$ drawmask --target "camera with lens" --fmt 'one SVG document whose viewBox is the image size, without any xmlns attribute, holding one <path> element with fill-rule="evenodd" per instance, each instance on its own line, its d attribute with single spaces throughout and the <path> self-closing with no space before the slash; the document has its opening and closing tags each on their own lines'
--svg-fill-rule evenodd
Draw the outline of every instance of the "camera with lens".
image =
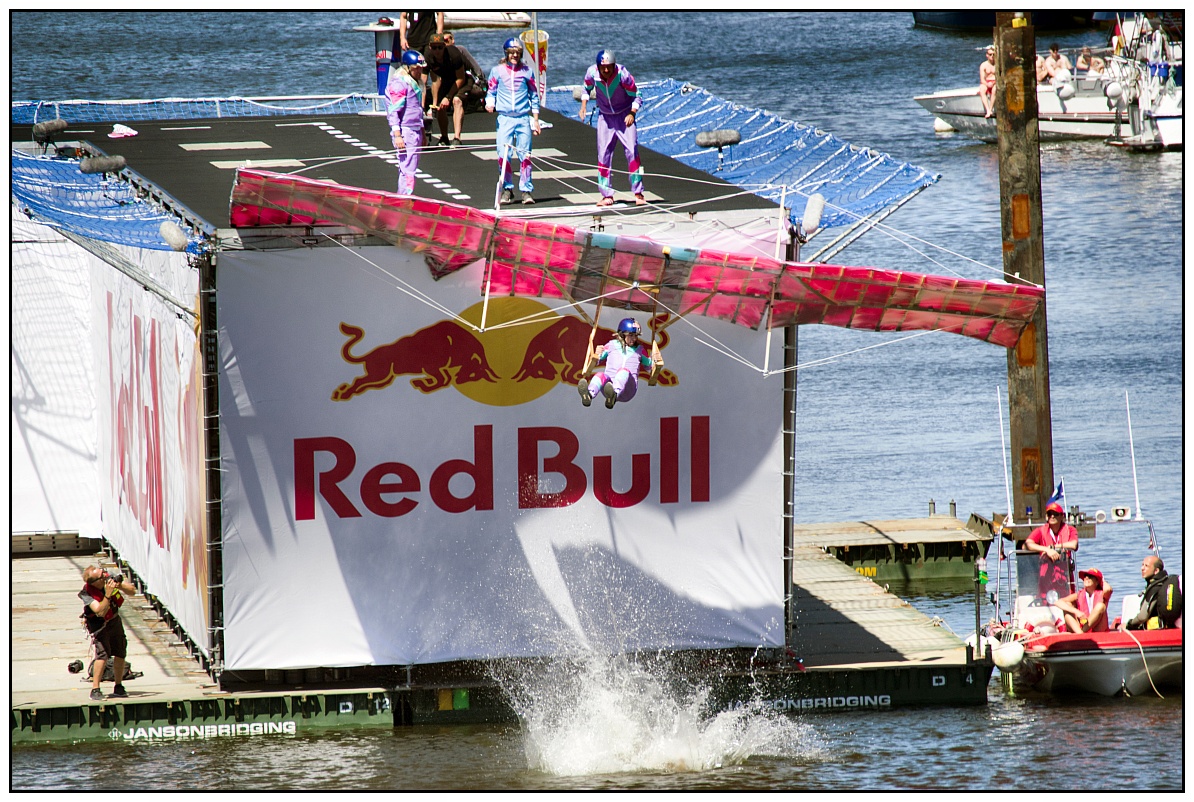
<svg viewBox="0 0 1194 802">
<path fill-rule="evenodd" d="M 105 572 L 104 575 L 105 580 L 111 579 L 113 581 L 118 585 L 123 584 L 124 578 L 122 574 L 118 573 L 111 573 Z"/>
</svg>

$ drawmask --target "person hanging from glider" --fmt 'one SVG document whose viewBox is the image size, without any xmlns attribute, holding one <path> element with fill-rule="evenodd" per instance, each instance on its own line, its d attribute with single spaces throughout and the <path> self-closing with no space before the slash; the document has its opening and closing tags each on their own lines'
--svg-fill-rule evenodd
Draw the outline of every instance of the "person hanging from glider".
<svg viewBox="0 0 1194 802">
<path fill-rule="evenodd" d="M 624 318 L 618 325 L 616 335 L 605 344 L 597 358 L 597 364 L 604 363 L 604 369 L 598 372 L 587 383 L 582 379 L 578 384 L 583 406 L 588 407 L 599 390 L 605 397 L 606 408 L 611 410 L 617 401 L 627 402 L 635 396 L 637 391 L 639 367 L 650 368 L 654 362 L 638 339 L 642 329 L 634 318 Z"/>
</svg>

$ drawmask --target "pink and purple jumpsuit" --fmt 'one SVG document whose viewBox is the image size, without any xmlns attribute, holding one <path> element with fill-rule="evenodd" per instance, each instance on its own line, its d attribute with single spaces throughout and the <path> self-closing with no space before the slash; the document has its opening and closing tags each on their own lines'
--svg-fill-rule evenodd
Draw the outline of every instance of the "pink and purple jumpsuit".
<svg viewBox="0 0 1194 802">
<path fill-rule="evenodd" d="M 397 193 L 405 195 L 414 195 L 415 179 L 423 137 L 422 86 L 407 73 L 401 70 L 394 70 L 386 87 L 387 117 L 392 132 L 400 130 L 405 147 L 397 153 L 399 173 Z"/>
<path fill-rule="evenodd" d="M 512 157 L 519 161 L 519 189 L 523 192 L 533 192 L 531 154 L 532 129 L 530 123 L 530 115 L 539 116 L 539 98 L 534 72 L 524 63 L 515 68 L 505 61 L 490 70 L 487 84 L 486 107 L 495 109 L 498 115 L 497 148 L 502 167 L 502 185 L 504 189 L 513 189 L 512 166 Z"/>
<path fill-rule="evenodd" d="M 637 125 L 626 126 L 625 116 L 632 112 L 637 113 L 641 106 L 634 78 L 622 65 L 618 65 L 613 80 L 607 83 L 601 79 L 596 65 L 591 65 L 584 76 L 584 91 L 589 92 L 596 90 L 595 99 L 598 112 L 597 138 L 598 162 L 598 186 L 603 197 L 613 197 L 614 193 L 611 183 L 611 168 L 616 142 L 621 140 L 627 161 L 632 194 L 643 194 L 643 175 L 637 147 Z"/>
<path fill-rule="evenodd" d="M 599 363 L 605 363 L 604 371 L 595 374 L 589 382 L 589 395 L 596 397 L 606 382 L 611 382 L 618 400 L 624 402 L 631 400 L 637 392 L 638 374 L 640 367 L 650 367 L 652 362 L 643 345 L 638 344 L 631 348 L 615 337 L 604 345 L 598 359 Z"/>
</svg>

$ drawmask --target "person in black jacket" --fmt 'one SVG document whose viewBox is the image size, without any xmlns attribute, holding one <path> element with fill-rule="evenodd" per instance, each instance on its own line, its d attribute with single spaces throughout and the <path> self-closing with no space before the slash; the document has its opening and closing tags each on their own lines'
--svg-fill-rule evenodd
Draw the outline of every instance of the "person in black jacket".
<svg viewBox="0 0 1194 802">
<path fill-rule="evenodd" d="M 1160 558 L 1149 554 L 1142 560 L 1141 573 L 1147 584 L 1138 614 L 1130 621 L 1124 623 L 1124 629 L 1131 630 L 1162 628 L 1174 628 L 1176 620 L 1181 616 L 1182 606 L 1182 596 L 1177 577 L 1172 577 L 1168 575 Z M 1149 623 L 1155 618 L 1156 623 Z"/>
<path fill-rule="evenodd" d="M 438 119 L 441 135 L 439 145 L 456 147 L 461 145 L 463 119 L 465 111 L 464 102 L 470 88 L 470 80 L 461 51 L 453 44 L 454 38 L 450 32 L 446 34 L 433 34 L 423 55 L 428 64 L 431 82 L 427 100 L 428 106 Z M 449 141 L 447 124 L 449 109 L 453 118 L 454 137 Z"/>
</svg>

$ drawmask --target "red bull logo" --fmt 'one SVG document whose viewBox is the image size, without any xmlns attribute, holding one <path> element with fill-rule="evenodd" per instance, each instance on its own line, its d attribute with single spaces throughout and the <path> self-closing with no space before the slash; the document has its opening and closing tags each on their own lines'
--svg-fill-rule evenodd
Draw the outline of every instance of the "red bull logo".
<svg viewBox="0 0 1194 802">
<path fill-rule="evenodd" d="M 440 321 L 413 334 L 375 348 L 361 356 L 353 356 L 352 349 L 364 336 L 364 330 L 342 322 L 339 330 L 349 338 L 341 350 L 342 357 L 349 363 L 363 366 L 365 373 L 350 383 L 341 384 L 332 394 L 332 401 L 344 401 L 368 390 L 388 387 L 398 376 L 415 375 L 410 385 L 423 393 L 431 393 L 452 385 L 480 381 L 496 382 L 497 376 L 489 365 L 483 346 L 470 330 L 453 321 Z"/>
<path fill-rule="evenodd" d="M 494 406 L 510 406 L 526 403 L 546 394 L 560 382 L 575 386 L 582 380 L 591 326 L 578 317 L 556 315 L 542 303 L 528 298 L 505 297 L 490 300 L 484 333 L 455 320 L 444 320 L 359 355 L 353 353 L 365 338 L 364 329 L 342 322 L 339 329 L 348 338 L 340 352 L 347 363 L 361 366 L 363 374 L 338 386 L 331 395 L 333 401 L 347 401 L 367 391 L 389 387 L 399 377 L 410 376 L 409 386 L 426 395 L 450 387 L 477 402 Z M 463 312 L 460 318 L 479 327 L 484 304 L 478 303 Z M 679 384 L 677 376 L 665 367 L 656 384 L 670 388 Z M 599 348 L 614 336 L 614 330 L 599 327 L 593 345 Z M 665 331 L 657 340 L 661 350 L 667 346 L 669 338 Z"/>
</svg>

